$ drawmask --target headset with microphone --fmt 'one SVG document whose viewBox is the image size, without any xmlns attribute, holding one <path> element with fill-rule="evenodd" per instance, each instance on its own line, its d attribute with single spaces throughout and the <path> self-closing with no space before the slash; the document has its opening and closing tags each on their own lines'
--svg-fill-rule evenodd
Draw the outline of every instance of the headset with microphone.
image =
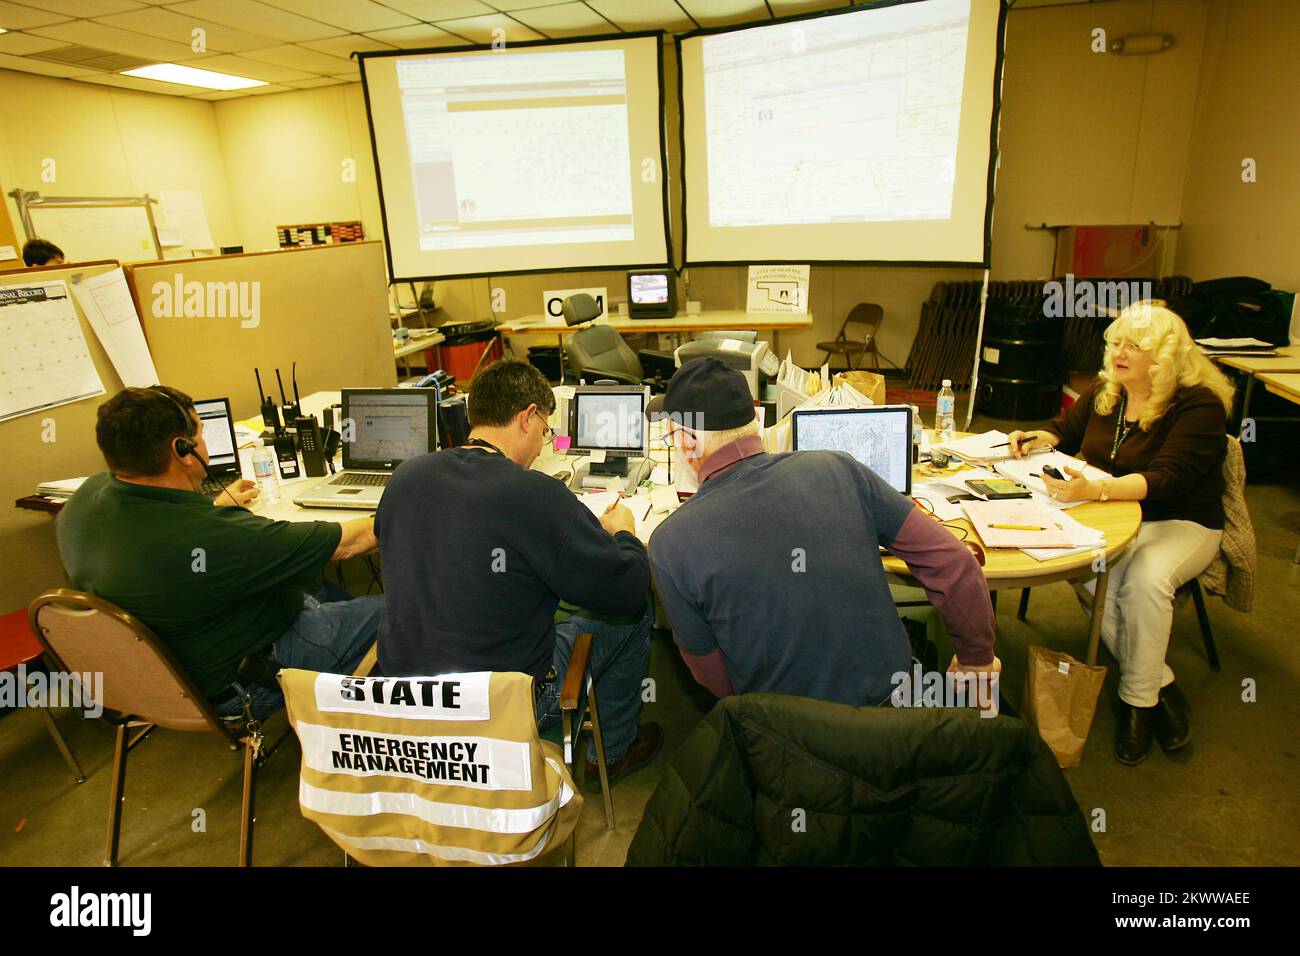
<svg viewBox="0 0 1300 956">
<path fill-rule="evenodd" d="M 184 423 L 185 437 L 173 439 L 173 447 L 179 458 L 192 457 L 200 463 L 209 479 L 222 489 L 222 493 L 229 492 L 226 484 L 214 475 L 206 461 L 197 452 L 198 443 L 192 439 L 198 432 L 193 420 L 177 400 L 160 385 L 150 386 L 150 389 L 166 398 L 173 406 Z M 234 495 L 228 495 L 232 500 Z"/>
</svg>

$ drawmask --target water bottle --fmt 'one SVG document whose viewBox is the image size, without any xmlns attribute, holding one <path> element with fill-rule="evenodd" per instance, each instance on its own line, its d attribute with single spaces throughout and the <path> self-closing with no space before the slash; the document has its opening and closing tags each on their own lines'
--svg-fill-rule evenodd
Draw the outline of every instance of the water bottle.
<svg viewBox="0 0 1300 956">
<path fill-rule="evenodd" d="M 950 379 L 944 379 L 936 401 L 935 444 L 941 445 L 951 441 L 954 436 L 955 425 L 954 420 L 955 398 Z"/>
<path fill-rule="evenodd" d="M 911 407 L 913 424 L 912 427 L 912 460 L 913 464 L 919 463 L 924 430 L 919 408 L 914 405 Z"/>
<path fill-rule="evenodd" d="M 261 444 L 255 448 L 252 457 L 254 475 L 259 492 L 259 500 L 269 503 L 273 503 L 279 500 L 278 479 L 276 472 L 276 458 L 271 448 Z"/>
</svg>

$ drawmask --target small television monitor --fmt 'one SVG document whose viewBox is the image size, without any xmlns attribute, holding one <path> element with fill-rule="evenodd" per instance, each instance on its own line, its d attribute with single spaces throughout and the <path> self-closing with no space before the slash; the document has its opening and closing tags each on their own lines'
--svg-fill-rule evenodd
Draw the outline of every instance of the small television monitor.
<svg viewBox="0 0 1300 956">
<path fill-rule="evenodd" d="M 912 423 L 910 406 L 877 406 L 851 409 L 796 409 L 792 414 L 792 450 L 829 450 L 846 452 L 875 473 L 888 484 L 904 495 L 910 495 L 912 472 Z"/>
<path fill-rule="evenodd" d="M 628 458 L 648 456 L 648 431 L 646 419 L 646 407 L 649 400 L 649 388 L 644 386 L 579 386 L 574 388 L 574 397 L 569 403 L 569 434 L 571 438 L 571 452 L 577 454 L 604 451 L 605 462 L 591 462 L 590 473 L 594 475 L 626 475 Z"/>
<path fill-rule="evenodd" d="M 677 312 L 675 288 L 675 273 L 670 270 L 640 271 L 628 273 L 628 314 L 630 318 L 674 317 Z"/>
</svg>

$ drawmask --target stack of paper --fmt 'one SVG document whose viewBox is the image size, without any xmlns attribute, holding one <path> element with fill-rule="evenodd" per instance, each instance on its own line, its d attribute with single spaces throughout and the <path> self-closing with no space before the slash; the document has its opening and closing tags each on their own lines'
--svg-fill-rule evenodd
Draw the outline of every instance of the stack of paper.
<svg viewBox="0 0 1300 956">
<path fill-rule="evenodd" d="M 1028 499 L 962 502 L 962 508 L 985 546 L 992 549 L 1007 548 L 1063 549 L 1072 547 L 1073 543 L 1061 520 L 1063 516 L 1043 507 Z"/>
<path fill-rule="evenodd" d="M 1072 546 L 1068 549 L 1052 548 L 1024 548 L 1023 552 L 1038 561 L 1043 561 L 1093 551 L 1104 549 L 1106 542 L 1103 533 L 1083 524 L 1064 512 L 1057 512 L 1055 518 L 1059 525 L 1070 538 Z"/>
<path fill-rule="evenodd" d="M 37 490 L 38 494 L 54 498 L 70 498 L 86 479 L 84 476 L 75 478 L 52 481 L 39 484 Z"/>
<path fill-rule="evenodd" d="M 939 450 L 968 462 L 985 464 L 994 463 L 1013 458 L 1007 434 L 998 430 L 991 430 L 986 432 L 947 442 L 938 446 Z"/>
</svg>

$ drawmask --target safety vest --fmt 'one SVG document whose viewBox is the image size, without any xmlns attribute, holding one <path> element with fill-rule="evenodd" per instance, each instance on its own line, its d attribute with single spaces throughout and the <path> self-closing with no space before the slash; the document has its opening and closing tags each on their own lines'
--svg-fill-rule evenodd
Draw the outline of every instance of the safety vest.
<svg viewBox="0 0 1300 956">
<path fill-rule="evenodd" d="M 539 740 L 535 722 L 532 678 L 527 674 L 483 672 L 407 678 L 354 677 L 286 668 L 279 673 L 290 721 L 301 743 L 300 805 L 303 815 L 316 823 L 349 855 L 367 866 L 525 864 L 562 845 L 571 835 L 583 802 L 555 744 Z"/>
</svg>

